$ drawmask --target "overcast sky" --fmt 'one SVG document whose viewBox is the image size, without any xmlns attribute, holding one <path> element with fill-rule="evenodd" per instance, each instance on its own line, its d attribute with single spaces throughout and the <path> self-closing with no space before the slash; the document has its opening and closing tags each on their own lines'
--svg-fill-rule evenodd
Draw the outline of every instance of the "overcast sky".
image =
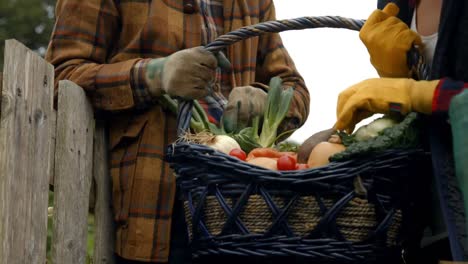
<svg viewBox="0 0 468 264">
<path fill-rule="evenodd" d="M 305 125 L 293 134 L 290 139 L 295 141 L 302 142 L 314 133 L 332 127 L 336 119 L 336 100 L 340 91 L 362 80 L 378 76 L 369 61 L 369 56 L 366 49 L 360 40 L 357 31 L 342 29 L 321 28 L 319 29 L 308 29 L 293 31 L 287 31 L 280 33 L 287 49 L 294 61 L 299 71 L 304 78 L 311 97 L 309 117 Z M 277 19 L 286 19 L 307 16 L 322 16 L 327 15 L 347 17 L 357 19 L 366 19 L 376 7 L 378 1 L 371 1 L 327 0 L 323 1 L 313 0 L 274 0 L 276 11 Z"/>
</svg>

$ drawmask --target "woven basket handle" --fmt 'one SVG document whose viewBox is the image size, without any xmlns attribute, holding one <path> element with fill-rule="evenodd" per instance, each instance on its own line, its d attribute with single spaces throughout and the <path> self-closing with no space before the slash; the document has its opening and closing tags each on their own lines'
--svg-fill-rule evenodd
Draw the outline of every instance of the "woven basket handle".
<svg viewBox="0 0 468 264">
<path fill-rule="evenodd" d="M 298 30 L 314 28 L 339 28 L 359 31 L 365 22 L 365 20 L 360 20 L 336 16 L 316 16 L 314 17 L 302 17 L 291 19 L 270 21 L 264 22 L 249 26 L 243 27 L 220 36 L 210 43 L 205 46 L 206 49 L 214 53 L 218 52 L 224 48 L 239 41 L 258 36 L 267 33 L 277 33 L 290 30 Z M 428 70 L 423 58 L 419 53 L 417 49 L 413 47 L 408 54 L 408 62 L 414 79 L 427 79 L 428 74 Z M 193 101 L 192 100 L 182 101 L 179 105 L 177 120 L 178 132 L 179 136 L 189 130 Z"/>
</svg>

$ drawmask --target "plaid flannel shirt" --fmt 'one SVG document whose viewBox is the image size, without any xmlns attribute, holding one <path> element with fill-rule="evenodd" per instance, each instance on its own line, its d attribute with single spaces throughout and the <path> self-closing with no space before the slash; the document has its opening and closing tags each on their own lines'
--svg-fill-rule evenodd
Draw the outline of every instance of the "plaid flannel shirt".
<svg viewBox="0 0 468 264">
<path fill-rule="evenodd" d="M 165 57 L 179 50 L 206 44 L 220 34 L 229 32 L 241 27 L 275 19 L 273 0 L 95 0 L 58 0 L 56 8 L 56 23 L 46 57 L 55 67 L 56 81 L 67 79 L 79 84 L 87 93 L 96 110 L 108 113 L 112 181 L 113 185 L 113 208 L 117 226 L 116 253 L 125 258 L 144 261 L 166 262 L 168 258 L 170 237 L 172 209 L 175 195 L 175 177 L 163 159 L 164 147 L 176 139 L 175 117 L 163 109 L 150 98 L 143 78 L 145 65 L 150 58 Z M 230 45 L 225 52 L 232 65 L 231 72 L 218 72 L 216 96 L 204 101 L 203 105 L 214 121 L 220 116 L 219 110 L 233 87 L 248 85 L 264 87 L 274 75 L 282 77 L 285 86 L 294 87 L 295 93 L 287 118 L 289 128 L 301 126 L 306 120 L 309 108 L 309 95 L 302 78 L 296 70 L 293 62 L 282 44 L 279 34 L 267 34 Z M 187 3 L 196 7 L 190 11 Z"/>
<path fill-rule="evenodd" d="M 456 81 L 449 78 L 442 78 L 436 88 L 433 99 L 432 112 L 436 114 L 447 114 L 450 106 L 451 99 L 456 95 L 460 93 L 465 89 L 468 89 L 468 84 L 461 81 Z"/>
</svg>

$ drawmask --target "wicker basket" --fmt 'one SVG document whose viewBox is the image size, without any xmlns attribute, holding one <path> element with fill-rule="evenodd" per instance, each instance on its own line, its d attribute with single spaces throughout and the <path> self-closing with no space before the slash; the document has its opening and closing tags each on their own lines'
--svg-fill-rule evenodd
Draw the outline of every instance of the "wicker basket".
<svg viewBox="0 0 468 264">
<path fill-rule="evenodd" d="M 361 263 L 389 257 L 399 257 L 405 241 L 417 234 L 417 220 L 417 197 L 412 196 L 416 187 L 421 192 L 421 178 L 427 175 L 424 169 L 429 161 L 427 153 L 421 150 L 391 150 L 368 157 L 342 162 L 333 162 L 324 167 L 309 170 L 281 172 L 268 170 L 251 165 L 202 145 L 182 143 L 169 146 L 167 157 L 177 175 L 178 188 L 185 200 L 186 217 L 194 256 L 216 255 L 263 256 L 297 256 L 314 259 L 326 260 L 332 263 Z"/>
<path fill-rule="evenodd" d="M 183 142 L 178 142 L 168 146 L 166 158 L 177 175 L 178 192 L 183 198 L 190 242 L 194 257 L 206 256 L 285 257 L 297 257 L 320 263 L 386 263 L 401 259 L 401 250 L 418 237 L 419 196 L 415 196 L 414 188 L 421 188 L 421 178 L 428 174 L 429 154 L 420 149 L 394 149 L 340 162 L 333 162 L 324 167 L 298 171 L 272 171 L 255 166 L 202 145 Z M 308 28 L 329 27 L 359 30 L 364 21 L 337 17 L 305 17 L 289 20 L 267 22 L 240 29 L 222 36 L 206 47 L 210 50 L 216 51 L 239 40 L 265 33 Z M 186 102 L 179 113 L 179 131 L 186 131 L 190 118 L 191 102 Z M 414 55 L 416 73 L 422 73 L 425 69 L 419 56 Z"/>
</svg>

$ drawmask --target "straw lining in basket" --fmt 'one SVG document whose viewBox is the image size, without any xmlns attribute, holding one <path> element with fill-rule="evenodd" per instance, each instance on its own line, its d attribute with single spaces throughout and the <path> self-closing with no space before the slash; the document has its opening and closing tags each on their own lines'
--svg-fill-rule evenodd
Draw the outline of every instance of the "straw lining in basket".
<svg viewBox="0 0 468 264">
<path fill-rule="evenodd" d="M 374 206 L 364 199 L 358 198 L 354 198 L 343 209 L 336 221 L 338 227 L 346 240 L 354 242 L 361 242 L 368 238 L 370 233 L 376 228 L 377 223 L 375 215 Z M 287 220 L 295 236 L 303 237 L 312 232 L 317 225 L 323 215 L 315 196 L 309 196 L 300 197 L 291 210 Z M 251 195 L 244 209 L 240 214 L 240 218 L 250 233 L 259 234 L 264 234 L 271 226 L 273 222 L 273 215 L 263 198 L 259 195 Z M 204 221 L 209 233 L 214 236 L 220 235 L 227 218 L 225 213 L 217 201 L 216 197 L 206 197 L 203 214 Z M 393 217 L 389 230 L 387 240 L 388 246 L 393 246 L 397 244 L 397 236 L 401 223 L 401 212 L 399 209 Z M 188 202 L 184 202 L 186 222 L 188 224 L 189 236 L 192 240 L 192 224 Z M 323 204 L 326 208 L 330 208 L 337 200 L 332 198 L 323 200 Z M 284 207 L 284 200 L 279 197 L 273 197 L 275 204 L 280 207 Z M 230 201 L 229 205 L 233 207 L 233 199 L 227 199 Z M 196 201 L 193 206 L 197 206 Z"/>
</svg>

